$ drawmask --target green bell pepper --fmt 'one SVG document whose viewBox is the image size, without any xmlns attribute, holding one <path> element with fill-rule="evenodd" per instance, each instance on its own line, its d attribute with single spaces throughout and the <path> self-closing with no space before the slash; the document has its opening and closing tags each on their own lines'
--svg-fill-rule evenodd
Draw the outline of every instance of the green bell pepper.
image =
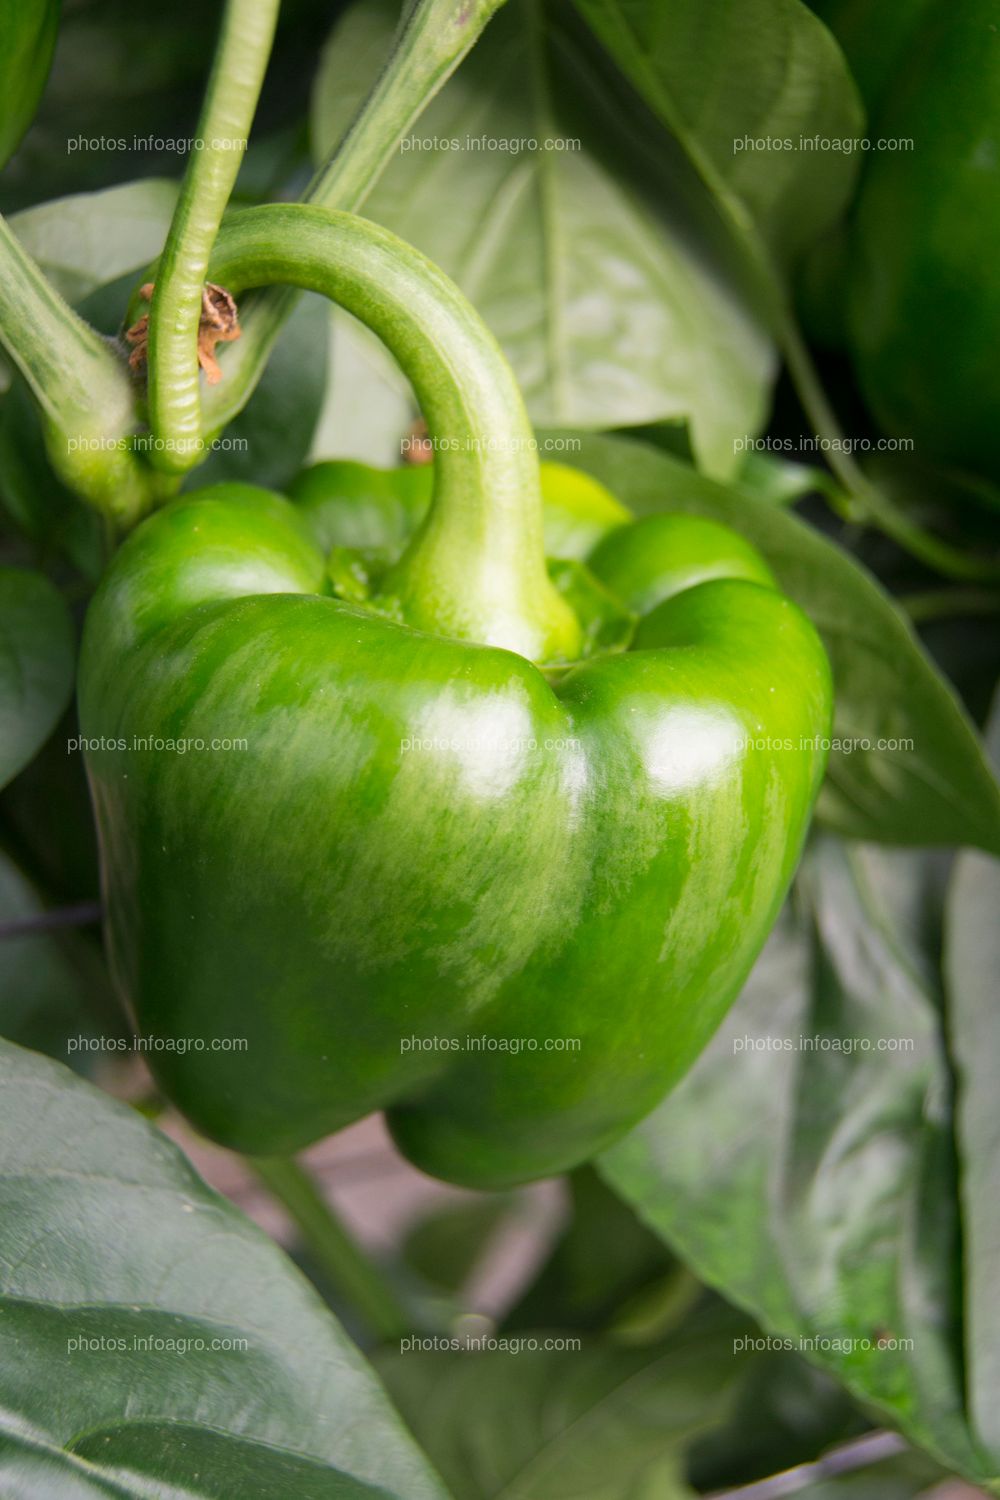
<svg viewBox="0 0 1000 1500">
<path fill-rule="evenodd" d="M 60 6 L 59 0 L 0 0 L 0 169 L 9 160 L 35 114 L 49 73 L 58 29 Z"/>
<path fill-rule="evenodd" d="M 895 71 L 894 85 L 881 101 L 872 130 L 873 137 L 912 139 L 912 149 L 873 150 L 867 160 L 850 238 L 847 299 L 850 340 L 859 377 L 868 405 L 887 432 L 916 441 L 921 457 L 1000 479 L 996 416 L 1000 401 L 1000 285 L 993 271 L 1000 223 L 1000 37 L 994 0 L 937 0 L 923 13 L 916 33 Z"/>
<path fill-rule="evenodd" d="M 433 472 L 380 473 L 355 464 L 320 465 L 295 486 L 298 503 L 245 485 L 221 485 L 179 498 L 145 521 L 117 553 L 88 612 L 81 660 L 80 721 L 100 837 L 112 964 L 166 1094 L 211 1138 L 256 1155 L 291 1151 L 380 1108 L 404 1154 L 430 1174 L 494 1189 L 559 1171 L 593 1155 L 648 1112 L 698 1055 L 731 1004 L 772 925 L 794 869 L 823 771 L 832 700 L 828 663 L 815 631 L 746 541 L 706 519 L 664 514 L 637 521 L 593 480 L 562 465 L 545 466 L 543 508 L 537 454 L 514 381 L 491 337 L 451 283 L 383 229 L 312 209 L 276 254 L 267 249 L 276 211 L 259 209 L 224 230 L 217 280 L 240 286 L 279 277 L 325 290 L 380 331 L 410 375 L 439 446 Z M 559 559 L 544 565 L 543 527 Z"/>
</svg>

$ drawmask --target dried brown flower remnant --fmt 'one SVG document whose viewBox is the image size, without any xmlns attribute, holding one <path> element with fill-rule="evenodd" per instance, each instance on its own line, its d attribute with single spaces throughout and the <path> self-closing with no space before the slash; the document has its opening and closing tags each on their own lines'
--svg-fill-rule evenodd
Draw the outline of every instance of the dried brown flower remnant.
<svg viewBox="0 0 1000 1500">
<path fill-rule="evenodd" d="M 215 358 L 215 347 L 218 342 L 233 342 L 241 336 L 236 302 L 227 290 L 215 284 L 205 283 L 202 295 L 202 313 L 199 328 L 198 352 L 199 364 L 205 372 L 208 383 L 215 384 L 221 379 L 221 370 Z"/>
<path fill-rule="evenodd" d="M 206 283 L 202 293 L 202 310 L 199 324 L 198 347 L 198 360 L 209 384 L 219 383 L 222 373 L 215 356 L 215 348 L 218 342 L 232 342 L 241 336 L 236 303 L 230 293 L 216 284 Z M 149 314 L 144 314 L 126 331 L 125 338 L 133 346 L 129 361 L 130 368 L 137 371 L 145 364 L 148 352 Z M 148 302 L 152 298 L 154 283 L 146 283 L 140 290 L 140 296 Z"/>
<path fill-rule="evenodd" d="M 134 371 L 138 371 L 146 362 L 148 350 L 149 315 L 144 313 L 124 334 L 126 341 L 134 346 L 129 359 L 129 366 Z M 148 302 L 151 298 L 154 284 L 146 283 L 140 289 L 140 296 Z"/>
</svg>

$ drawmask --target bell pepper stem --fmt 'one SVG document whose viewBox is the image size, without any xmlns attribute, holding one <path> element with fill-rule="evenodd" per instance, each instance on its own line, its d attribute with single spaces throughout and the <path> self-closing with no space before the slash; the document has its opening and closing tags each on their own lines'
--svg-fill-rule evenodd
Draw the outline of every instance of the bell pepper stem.
<svg viewBox="0 0 1000 1500">
<path fill-rule="evenodd" d="M 374 1262 L 365 1255 L 305 1167 L 294 1158 L 280 1157 L 260 1158 L 246 1157 L 247 1164 L 268 1191 L 284 1209 L 320 1270 L 327 1276 L 333 1288 L 342 1295 L 377 1342 L 394 1342 L 410 1332 L 414 1324 L 395 1292 Z"/>
<path fill-rule="evenodd" d="M 204 283 L 211 249 L 239 170 L 271 50 L 280 0 L 228 0 L 197 132 L 157 274 L 150 310 L 148 368 L 149 373 L 148 416 L 154 437 L 153 461 L 168 472 L 184 473 L 203 458 L 198 345 Z"/>
<path fill-rule="evenodd" d="M 503 0 L 410 0 L 401 18 L 390 57 L 348 131 L 308 187 L 304 200 L 324 207 L 355 211 L 360 207 L 410 127 L 467 54 Z M 297 299 L 297 292 L 283 285 L 264 290 L 241 308 L 242 338 L 225 353 L 225 380 L 204 396 L 205 428 L 211 432 L 223 428 L 243 408 L 258 383 L 274 341 Z"/>
<path fill-rule="evenodd" d="M 420 629 L 510 649 L 539 662 L 573 659 L 580 647 L 579 622 L 548 579 L 544 554 L 538 449 L 514 376 L 492 334 L 458 288 L 430 261 L 385 229 L 357 217 L 308 205 L 270 205 L 234 214 L 221 229 L 211 264 L 212 277 L 237 296 L 249 287 L 284 283 L 319 292 L 353 313 L 383 340 L 415 388 L 436 450 L 434 494 L 429 514 L 395 567 L 383 578 L 379 602 L 386 611 Z"/>
<path fill-rule="evenodd" d="M 124 360 L 117 355 L 114 348 L 70 308 L 20 243 L 7 222 L 0 218 L 0 339 L 29 386 L 41 411 L 47 448 L 53 467 L 70 488 L 106 515 L 117 528 L 130 526 L 148 509 L 160 493 L 161 485 L 132 450 L 129 439 L 139 420 L 135 395 Z"/>
</svg>

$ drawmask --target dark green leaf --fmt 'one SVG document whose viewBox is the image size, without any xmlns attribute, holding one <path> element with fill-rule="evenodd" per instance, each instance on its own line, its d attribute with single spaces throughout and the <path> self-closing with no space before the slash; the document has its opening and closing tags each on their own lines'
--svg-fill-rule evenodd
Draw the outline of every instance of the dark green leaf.
<svg viewBox="0 0 1000 1500">
<path fill-rule="evenodd" d="M 404 1500 L 444 1500 L 441 1487 L 392 1411 L 369 1368 L 306 1282 L 266 1236 L 200 1181 L 176 1147 L 146 1121 L 47 1059 L 0 1042 L 0 1085 L 4 1100 L 4 1145 L 0 1167 L 0 1389 L 0 1488 L 6 1494 L 100 1494 L 151 1497 L 180 1494 L 226 1500 L 242 1495 L 324 1497 L 365 1495 L 358 1482 Z M 212 1348 L 212 1341 L 236 1341 L 233 1348 Z"/>
<path fill-rule="evenodd" d="M 996 1272 L 1000 1253 L 1000 1199 L 996 1187 L 996 1168 L 1000 1152 L 1000 1008 L 997 1003 L 1000 956 L 1000 862 L 970 850 L 957 859 L 949 893 L 946 918 L 946 956 L 951 1037 L 958 1075 L 956 1129 L 964 1164 L 961 1182 L 966 1258 L 966 1333 L 970 1408 L 981 1439 L 1000 1462 L 1000 1288 Z M 1000 696 L 992 717 L 991 745 L 1000 765 Z"/>
<path fill-rule="evenodd" d="M 376 1488 L 328 1466 L 245 1439 L 239 1439 L 204 1428 L 173 1422 L 135 1424 L 125 1430 L 99 1427 L 80 1436 L 72 1454 L 53 1454 L 42 1431 L 14 1427 L 5 1431 L 0 1420 L 0 1480 L 13 1487 L 4 1491 L 11 1497 L 43 1497 L 47 1500 L 88 1500 L 114 1496 L 114 1500 L 225 1500 L 252 1495 L 255 1500 L 392 1500 L 392 1493 L 381 1487 Z"/>
<path fill-rule="evenodd" d="M 857 92 L 838 45 L 801 0 L 669 0 L 575 0 L 576 6 L 656 117 L 678 138 L 711 187 L 734 200 L 780 257 L 788 260 L 836 218 L 850 194 L 857 171 L 857 142 L 864 134 L 864 115 Z"/>
<path fill-rule="evenodd" d="M 769 336 L 740 281 L 727 267 L 728 241 L 689 165 L 669 140 L 648 142 L 622 117 L 619 80 L 595 64 L 590 38 L 578 32 L 565 8 L 528 0 L 500 11 L 462 67 L 425 111 L 363 206 L 365 214 L 400 233 L 456 278 L 497 334 L 514 366 L 535 419 L 592 427 L 687 419 L 700 465 L 724 476 L 735 468 L 734 439 L 758 431 L 765 417 L 774 362 Z M 313 106 L 314 149 L 321 158 L 344 132 L 362 91 L 385 56 L 400 7 L 391 0 L 363 0 L 337 25 L 324 55 Z"/>
<path fill-rule="evenodd" d="M 481 1351 L 404 1352 L 382 1359 L 378 1366 L 401 1410 L 461 1500 L 621 1500 L 684 1500 L 691 1493 L 683 1478 L 683 1449 L 693 1436 L 723 1422 L 744 1363 L 733 1352 L 734 1330 L 744 1327 L 729 1309 L 716 1305 L 671 1345 L 631 1350 L 593 1341 L 568 1350 L 544 1349 L 547 1333 L 510 1335 L 524 1345 Z"/>
<path fill-rule="evenodd" d="M 0 786 L 7 784 L 32 758 L 54 728 L 72 693 L 75 650 L 73 626 L 68 610 L 59 592 L 41 574 L 3 567 L 0 571 Z"/>
<path fill-rule="evenodd" d="M 877 11 L 872 9 L 871 0 L 810 0 L 811 7 L 834 33 L 843 49 L 867 104 L 874 113 L 884 91 L 902 68 L 906 48 L 931 0 L 880 0 Z"/>
<path fill-rule="evenodd" d="M 1000 787 L 985 758 L 976 731 L 951 687 L 931 662 L 907 621 L 871 575 L 837 546 L 795 516 L 736 489 L 726 489 L 648 445 L 606 436 L 583 435 L 570 461 L 600 479 L 617 498 L 640 514 L 674 510 L 712 516 L 744 534 L 763 552 L 785 590 L 810 615 L 823 638 L 833 666 L 836 699 L 835 740 L 818 812 L 827 824 L 848 836 L 901 844 L 967 844 L 1000 852 Z"/>
<path fill-rule="evenodd" d="M 16 4 L 6 3 L 0 9 L 0 96 L 4 100 L 0 122 L 0 169 L 5 167 L 35 113 L 43 91 L 51 62 L 60 17 L 60 0 L 16 0 Z"/>
<path fill-rule="evenodd" d="M 980 1482 L 992 1473 L 969 1430 L 965 1416 L 959 1295 L 961 1260 L 949 1107 L 949 1075 L 939 1032 L 939 995 L 923 954 L 882 894 L 886 854 L 823 840 L 804 864 L 802 911 L 786 913 L 724 1027 L 685 1080 L 640 1128 L 602 1159 L 611 1182 L 702 1278 L 754 1313 L 764 1327 L 819 1363 L 941 1461 Z"/>
</svg>

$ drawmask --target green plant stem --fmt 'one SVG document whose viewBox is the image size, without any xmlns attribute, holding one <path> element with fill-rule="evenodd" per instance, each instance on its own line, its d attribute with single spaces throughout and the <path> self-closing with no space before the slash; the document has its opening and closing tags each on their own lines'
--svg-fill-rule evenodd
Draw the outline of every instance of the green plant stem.
<svg viewBox="0 0 1000 1500">
<path fill-rule="evenodd" d="M 280 0 L 228 0 L 198 128 L 198 141 L 191 153 L 156 278 L 149 323 L 149 419 L 155 442 L 153 461 L 169 472 L 184 473 L 203 457 L 198 341 L 204 283 L 212 246 L 239 170 L 271 50 Z"/>
<path fill-rule="evenodd" d="M 433 500 L 429 514 L 401 558 L 382 581 L 378 604 L 415 627 L 509 649 L 538 662 L 573 659 L 581 646 L 578 621 L 549 580 L 545 564 L 539 467 L 534 436 L 516 381 L 494 337 L 457 287 L 432 263 L 388 231 L 363 219 L 309 205 L 271 205 L 235 213 L 221 228 L 211 265 L 213 277 L 239 294 L 250 285 L 289 284 L 327 296 L 355 315 L 383 340 L 414 387 L 437 451 Z"/>
<path fill-rule="evenodd" d="M 0 339 L 27 382 L 41 411 L 49 456 L 61 479 L 119 526 L 128 526 L 150 506 L 158 487 L 130 449 L 128 438 L 138 424 L 136 399 L 125 362 L 116 353 L 113 345 L 99 336 L 65 302 L 18 241 L 7 223 L 0 217 Z"/>
<path fill-rule="evenodd" d="M 131 408 L 127 376 L 106 342 L 67 305 L 17 239 L 5 220 L 0 219 L 0 337 L 29 384 L 45 417 L 51 423 L 86 423 L 98 401 L 124 416 Z"/>
<path fill-rule="evenodd" d="M 756 231 L 748 227 L 742 231 L 762 294 L 766 297 L 774 332 L 798 395 L 817 436 L 825 440 L 828 465 L 845 492 L 849 502 L 846 512 L 834 503 L 834 509 L 855 523 L 873 525 L 896 542 L 904 551 L 946 577 L 964 581 L 988 581 L 1000 576 L 1000 567 L 979 561 L 924 531 L 908 519 L 868 477 L 854 458 L 837 416 L 827 396 L 792 309 L 780 287 L 780 280 Z"/>
<path fill-rule="evenodd" d="M 401 1302 L 374 1263 L 366 1256 L 345 1227 L 309 1172 L 293 1158 L 248 1158 L 248 1165 L 271 1194 L 284 1208 L 301 1235 L 303 1243 L 335 1288 L 343 1295 L 379 1342 L 396 1341 L 412 1330 L 413 1324 Z"/>
<path fill-rule="evenodd" d="M 372 188 L 410 127 L 471 48 L 503 0 L 410 0 L 402 14 L 390 57 L 360 111 L 333 155 L 317 173 L 304 195 L 306 201 L 333 208 L 359 202 Z"/>
<path fill-rule="evenodd" d="M 858 523 L 875 525 L 906 552 L 945 577 L 971 582 L 988 581 L 1000 577 L 1000 566 L 971 557 L 927 532 L 908 519 L 868 477 L 849 451 L 841 427 L 819 379 L 811 356 L 790 310 L 786 308 L 778 326 L 780 345 L 801 402 L 818 435 L 827 440 L 829 466 L 851 498 L 850 519 Z"/>
<path fill-rule="evenodd" d="M 358 210 L 412 124 L 467 54 L 503 0 L 410 0 L 401 18 L 390 57 L 347 133 L 308 187 L 304 200 L 327 208 Z M 205 395 L 205 430 L 215 432 L 227 425 L 246 403 L 258 383 L 273 344 L 298 295 L 287 287 L 274 287 L 252 297 L 241 309 L 242 338 L 224 356 L 224 382 Z"/>
<path fill-rule="evenodd" d="M 986 582 L 1000 577 L 1000 566 L 974 558 L 918 527 L 872 482 L 855 460 L 835 412 L 827 396 L 793 312 L 783 293 L 778 296 L 776 271 L 768 269 L 767 254 L 759 243 L 751 256 L 763 291 L 766 280 L 773 328 L 800 401 L 818 436 L 825 440 L 828 464 L 850 500 L 845 517 L 859 524 L 871 524 L 895 541 L 901 549 L 947 578 L 971 582 Z M 756 233 L 746 232 L 756 242 Z M 845 511 L 833 504 L 841 515 Z"/>
</svg>

